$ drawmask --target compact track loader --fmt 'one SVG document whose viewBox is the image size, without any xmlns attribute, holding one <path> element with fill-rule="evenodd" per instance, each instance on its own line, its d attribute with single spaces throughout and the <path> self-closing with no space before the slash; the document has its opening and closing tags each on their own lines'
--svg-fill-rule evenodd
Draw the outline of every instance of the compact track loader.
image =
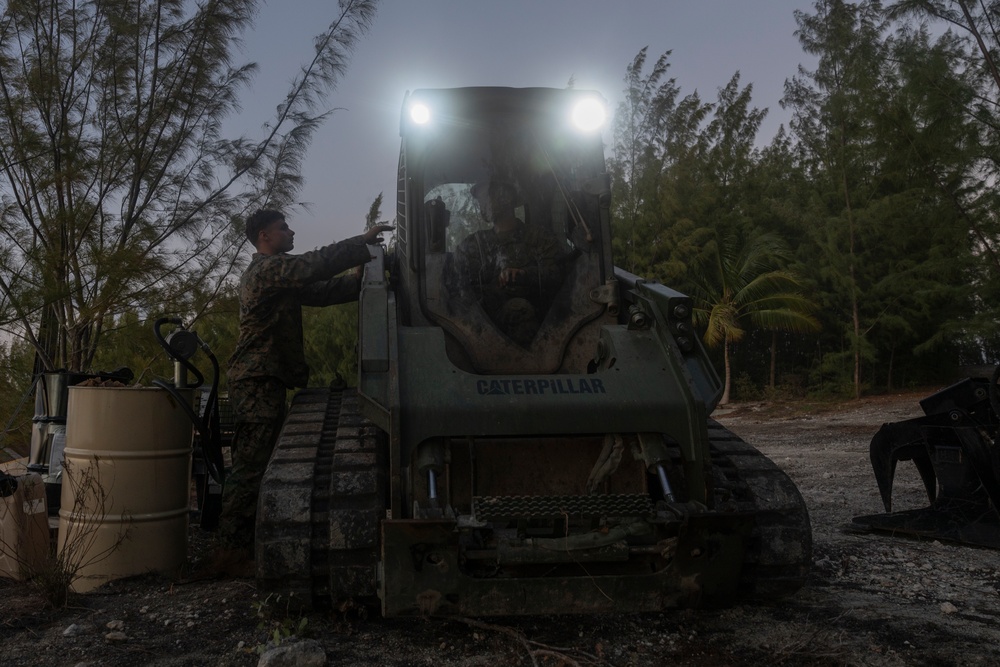
<svg viewBox="0 0 1000 667">
<path fill-rule="evenodd" d="M 811 563 L 811 532 L 807 511 L 795 484 L 771 461 L 709 417 L 721 394 L 721 383 L 698 340 L 689 296 L 615 267 L 611 254 L 611 195 L 601 136 L 605 100 L 590 91 L 542 89 L 465 88 L 415 91 L 403 100 L 395 249 L 367 264 L 360 301 L 358 388 L 309 389 L 298 393 L 263 481 L 257 531 L 256 563 L 259 589 L 307 604 L 377 603 L 384 615 L 421 614 L 491 615 L 637 611 L 726 605 L 746 597 L 773 598 L 791 594 L 803 584 Z"/>
</svg>

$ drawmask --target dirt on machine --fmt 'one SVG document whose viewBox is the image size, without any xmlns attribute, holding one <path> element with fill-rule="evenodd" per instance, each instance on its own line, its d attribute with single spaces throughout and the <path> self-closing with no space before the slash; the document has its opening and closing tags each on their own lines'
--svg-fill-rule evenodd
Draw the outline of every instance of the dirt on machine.
<svg viewBox="0 0 1000 667">
<path fill-rule="evenodd" d="M 403 100 L 395 244 L 366 265 L 360 300 L 358 386 L 303 390 L 296 396 L 261 487 L 255 564 L 260 591 L 308 606 L 356 604 L 377 606 L 385 616 L 420 614 L 498 615 L 636 611 L 719 606 L 792 594 L 804 584 L 811 562 L 811 524 L 801 495 L 787 475 L 763 455 L 710 418 L 723 389 L 692 324 L 692 298 L 615 266 L 611 250 L 611 189 L 600 133 L 606 102 L 594 92 L 566 89 L 463 88 L 413 91 Z"/>
</svg>

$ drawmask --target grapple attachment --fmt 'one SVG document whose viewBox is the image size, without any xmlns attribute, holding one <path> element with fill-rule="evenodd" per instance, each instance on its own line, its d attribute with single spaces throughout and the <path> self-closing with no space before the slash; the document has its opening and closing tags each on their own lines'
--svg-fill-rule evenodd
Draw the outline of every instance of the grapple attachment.
<svg viewBox="0 0 1000 667">
<path fill-rule="evenodd" d="M 999 370 L 991 380 L 980 378 L 966 379 L 926 398 L 920 404 L 926 416 L 884 425 L 871 440 L 870 453 L 873 470 L 886 513 L 855 518 L 854 523 L 870 529 L 946 540 L 1000 549 L 1000 453 L 997 449 L 999 403 L 996 396 Z M 923 482 L 930 505 L 926 508 L 896 512 L 892 512 L 892 490 L 897 461 L 913 461 Z"/>
</svg>

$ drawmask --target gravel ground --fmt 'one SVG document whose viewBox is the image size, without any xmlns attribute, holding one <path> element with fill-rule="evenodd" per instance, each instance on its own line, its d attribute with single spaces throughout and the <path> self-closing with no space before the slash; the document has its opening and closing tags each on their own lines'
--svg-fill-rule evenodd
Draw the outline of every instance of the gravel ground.
<svg viewBox="0 0 1000 667">
<path fill-rule="evenodd" d="M 790 475 L 802 491 L 810 511 L 814 535 L 814 567 L 809 582 L 798 594 L 774 606 L 743 605 L 720 611 L 685 611 L 635 615 L 484 619 L 363 619 L 343 613 L 284 618 L 259 600 L 252 580 L 172 581 L 149 576 L 112 583 L 91 594 L 74 597 L 64 610 L 46 609 L 33 587 L 0 580 L 0 665 L 257 665 L 269 639 L 288 648 L 306 636 L 335 665 L 683 665 L 1000 665 L 1000 560 L 996 551 L 844 531 L 853 516 L 882 511 L 868 459 L 868 442 L 882 423 L 917 416 L 922 392 L 854 401 L 838 406 L 811 406 L 805 403 L 741 404 L 715 413 L 715 418 L 764 452 Z M 893 495 L 897 510 L 923 506 L 926 501 L 913 465 L 902 463 Z M 191 545 L 192 559 L 206 549 L 208 540 L 195 532 Z"/>
</svg>

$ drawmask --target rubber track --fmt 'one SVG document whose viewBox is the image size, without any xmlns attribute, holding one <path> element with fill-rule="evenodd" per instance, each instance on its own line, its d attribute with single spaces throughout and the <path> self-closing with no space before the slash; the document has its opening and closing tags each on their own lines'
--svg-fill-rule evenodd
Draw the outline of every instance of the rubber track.
<svg viewBox="0 0 1000 667">
<path fill-rule="evenodd" d="M 777 599 L 795 593 L 805 582 L 811 566 L 812 536 L 808 511 L 799 490 L 786 473 L 760 452 L 730 431 L 713 420 L 709 420 L 708 429 L 712 458 L 716 497 L 721 497 L 720 508 L 755 513 L 756 521 L 744 560 L 740 595 L 758 599 Z"/>
<path fill-rule="evenodd" d="M 376 596 L 376 570 L 379 553 L 379 520 L 384 514 L 384 435 L 360 416 L 357 393 L 353 390 L 307 389 L 296 394 L 262 483 L 256 535 L 258 591 L 273 597 L 285 596 L 294 607 L 313 608 L 348 599 L 371 602 Z"/>
</svg>

